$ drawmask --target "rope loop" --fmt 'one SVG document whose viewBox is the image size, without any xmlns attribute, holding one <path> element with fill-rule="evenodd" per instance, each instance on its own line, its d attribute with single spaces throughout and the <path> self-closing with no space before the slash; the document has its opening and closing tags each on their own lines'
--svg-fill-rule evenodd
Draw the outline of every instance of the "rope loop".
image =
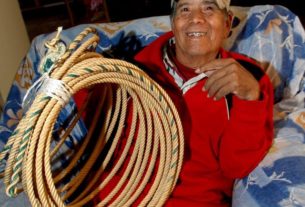
<svg viewBox="0 0 305 207">
<path fill-rule="evenodd" d="M 43 74 L 39 80 L 35 82 L 24 99 L 25 107 L 29 108 L 0 154 L 0 163 L 5 166 L 5 170 L 1 172 L 8 196 L 14 197 L 23 190 L 27 195 L 32 206 L 81 206 L 88 205 L 101 191 L 103 196 L 98 206 L 129 206 L 137 202 L 141 194 L 140 206 L 162 206 L 170 195 L 176 184 L 182 165 L 184 150 L 184 139 L 181 121 L 175 106 L 166 92 L 137 66 L 122 60 L 104 58 L 99 54 L 91 50 L 98 45 L 99 38 L 94 28 L 86 28 L 71 43 L 65 53 L 49 72 Z M 92 116 L 88 122 L 88 133 L 74 149 L 69 151 L 68 163 L 59 170 L 55 167 L 58 163 L 58 157 L 62 151 L 66 140 L 85 110 L 92 110 L 86 106 L 91 100 L 97 103 Z M 72 95 L 85 88 L 90 89 L 90 94 L 85 102 L 71 120 L 68 127 L 59 132 L 61 139 L 55 141 L 53 136 L 55 123 L 61 111 L 69 101 Z M 59 30 L 55 40 L 48 45 L 53 46 L 59 40 Z M 111 192 L 103 192 L 113 184 Z M 131 120 L 130 124 L 126 125 L 127 120 Z"/>
<path fill-rule="evenodd" d="M 57 30 L 57 32 L 55 36 L 52 40 L 46 42 L 45 45 L 49 50 L 56 50 L 56 47 L 60 39 L 60 35 L 63 29 L 63 27 L 58 27 Z"/>
</svg>

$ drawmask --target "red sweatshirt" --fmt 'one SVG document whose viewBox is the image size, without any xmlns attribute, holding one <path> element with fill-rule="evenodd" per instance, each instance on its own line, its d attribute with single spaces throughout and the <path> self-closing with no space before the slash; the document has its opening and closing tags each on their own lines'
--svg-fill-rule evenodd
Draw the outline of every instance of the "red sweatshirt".
<svg viewBox="0 0 305 207">
<path fill-rule="evenodd" d="M 135 58 L 136 61 L 147 68 L 146 72 L 165 89 L 172 99 L 180 114 L 184 129 L 185 135 L 185 154 L 183 167 L 177 184 L 171 196 L 167 201 L 166 206 L 183 207 L 193 207 L 197 206 L 206 207 L 215 207 L 228 206 L 231 198 L 234 179 L 244 177 L 254 169 L 266 154 L 272 142 L 273 134 L 273 122 L 272 118 L 273 104 L 273 89 L 269 79 L 255 63 L 254 61 L 242 55 L 225 51 L 221 48 L 220 52 L 222 58 L 234 58 L 253 74 L 259 82 L 261 93 L 261 99 L 258 101 L 249 101 L 241 100 L 233 95 L 231 98 L 231 105 L 228 119 L 227 105 L 225 98 L 217 101 L 207 97 L 207 92 L 203 92 L 202 88 L 205 83 L 206 79 L 201 80 L 183 95 L 181 91 L 175 82 L 173 77 L 169 74 L 164 65 L 163 60 L 162 48 L 173 35 L 171 32 L 162 36 L 141 51 Z"/>
</svg>

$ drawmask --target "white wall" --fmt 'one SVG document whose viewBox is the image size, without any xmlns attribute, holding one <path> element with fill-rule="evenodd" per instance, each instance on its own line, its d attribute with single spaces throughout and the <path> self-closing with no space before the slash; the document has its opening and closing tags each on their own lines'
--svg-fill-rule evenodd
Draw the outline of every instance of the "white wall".
<svg viewBox="0 0 305 207">
<path fill-rule="evenodd" d="M 9 91 L 11 84 L 14 79 L 15 74 L 23 57 L 24 57 L 26 53 L 29 48 L 29 40 L 19 6 L 18 0 L 0 0 L 0 92 L 4 101 L 5 101 Z"/>
</svg>

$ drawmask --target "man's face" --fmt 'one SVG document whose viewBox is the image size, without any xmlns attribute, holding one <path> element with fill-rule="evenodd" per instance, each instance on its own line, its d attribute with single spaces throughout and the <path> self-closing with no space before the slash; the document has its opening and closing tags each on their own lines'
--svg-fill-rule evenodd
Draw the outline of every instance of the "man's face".
<svg viewBox="0 0 305 207">
<path fill-rule="evenodd" d="M 177 3 L 176 12 L 173 17 L 172 28 L 176 42 L 176 54 L 178 59 L 185 58 L 191 58 L 201 57 L 208 60 L 208 59 L 215 58 L 224 40 L 227 36 L 230 30 L 230 19 L 225 12 L 219 9 L 215 0 L 181 0 Z"/>
</svg>

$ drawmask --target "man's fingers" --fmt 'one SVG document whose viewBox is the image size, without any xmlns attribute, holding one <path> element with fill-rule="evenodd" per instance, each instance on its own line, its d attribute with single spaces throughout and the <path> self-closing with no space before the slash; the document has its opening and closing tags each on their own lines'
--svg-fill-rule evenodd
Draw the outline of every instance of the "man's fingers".
<svg viewBox="0 0 305 207">
<path fill-rule="evenodd" d="M 204 73 L 202 72 L 206 73 L 208 71 L 212 71 L 221 69 L 227 67 L 234 62 L 231 60 L 233 59 L 229 58 L 227 59 L 216 59 L 208 63 L 201 67 L 199 67 L 194 71 L 197 73 Z"/>
<path fill-rule="evenodd" d="M 218 81 L 222 81 L 222 79 L 224 79 L 229 76 L 231 76 L 231 75 L 228 70 L 218 70 L 216 71 L 212 71 L 214 72 L 207 77 L 209 77 L 206 82 L 204 88 L 205 90 L 209 91 L 211 86 L 216 82 Z M 218 84 L 220 84 L 219 82 Z"/>
<path fill-rule="evenodd" d="M 212 75 L 213 79 L 208 79 L 204 87 L 204 91 L 205 89 L 208 93 L 209 97 L 215 97 L 217 100 L 226 95 L 232 92 L 234 88 L 234 82 L 231 81 L 231 79 L 230 75 L 226 75 L 225 73 L 221 73 L 220 76 L 218 73 L 216 79 L 214 75 L 213 76 Z"/>
<path fill-rule="evenodd" d="M 219 66 L 220 65 L 216 66 L 206 66 L 198 68 L 195 70 L 195 73 L 205 73 L 215 71 L 220 69 L 224 66 Z"/>
<path fill-rule="evenodd" d="M 226 96 L 227 95 L 231 93 L 233 93 L 234 84 L 233 86 L 232 82 L 229 82 L 229 83 L 222 85 L 223 86 L 219 88 L 217 92 L 214 96 L 214 99 L 217 100 L 221 99 L 221 98 Z"/>
</svg>

